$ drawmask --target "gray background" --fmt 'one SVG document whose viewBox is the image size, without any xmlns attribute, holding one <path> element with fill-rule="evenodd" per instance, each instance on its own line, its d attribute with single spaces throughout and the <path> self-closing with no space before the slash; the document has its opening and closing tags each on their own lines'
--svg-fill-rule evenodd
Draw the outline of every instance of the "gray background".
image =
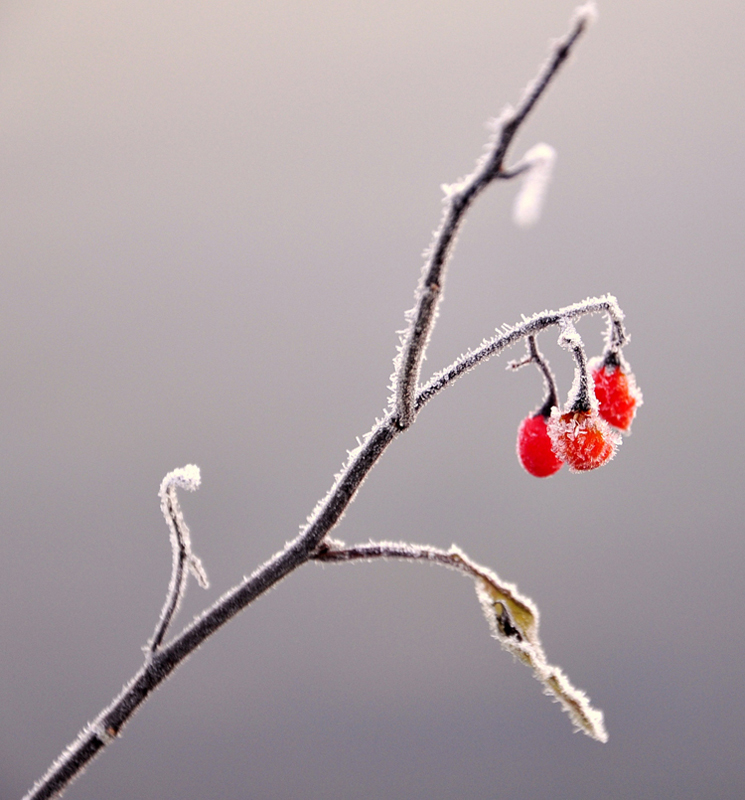
<svg viewBox="0 0 745 800">
<path fill-rule="evenodd" d="M 192 461 L 203 469 L 203 489 L 183 500 L 197 551 L 213 583 L 208 593 L 191 584 L 178 627 L 293 537 L 345 456 L 385 406 L 393 350 L 440 207 L 440 185 L 469 172 L 487 137 L 484 122 L 516 99 L 546 54 L 546 42 L 566 30 L 573 2 L 392 0 L 302 2 L 19 0 L 0 4 L 0 344 L 0 798 L 19 797 L 138 667 L 169 582 L 170 551 L 155 492 L 165 472 Z M 535 681 L 491 640 L 469 583 L 448 571 L 411 565 L 305 566 L 219 633 L 162 688 L 68 794 L 70 800 L 169 798 L 736 798 L 743 792 L 743 368 L 743 3 L 733 1 L 627 0 L 601 4 L 599 20 L 517 141 L 515 159 L 538 140 L 552 143 L 559 157 L 544 218 L 532 232 L 517 230 L 509 220 L 515 186 L 498 185 L 479 201 L 460 239 L 426 370 L 435 371 L 504 322 L 606 291 L 618 295 L 633 338 L 627 352 L 647 402 L 615 461 L 597 473 L 532 480 L 515 462 L 517 423 L 541 400 L 536 371 L 504 372 L 507 357 L 491 362 L 441 396 L 385 455 L 336 533 L 349 542 L 388 537 L 460 547 L 532 596 L 541 609 L 546 652 L 605 712 L 611 740 L 604 747 L 577 733 Z M 549 334 L 541 339 L 566 393 L 572 366 Z M 580 326 L 591 355 L 600 349 L 598 318 Z"/>
</svg>

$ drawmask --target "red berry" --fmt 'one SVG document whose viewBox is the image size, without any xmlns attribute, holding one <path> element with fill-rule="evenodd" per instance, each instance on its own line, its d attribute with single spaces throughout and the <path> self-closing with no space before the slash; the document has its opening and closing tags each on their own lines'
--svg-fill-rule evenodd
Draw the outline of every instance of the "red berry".
<svg viewBox="0 0 745 800">
<path fill-rule="evenodd" d="M 575 472 L 592 470 L 604 464 L 612 458 L 620 441 L 620 437 L 595 411 L 571 411 L 561 414 L 555 409 L 548 423 L 548 434 L 551 440 L 553 449 L 557 456 L 568 464 L 570 470 Z"/>
<path fill-rule="evenodd" d="M 554 453 L 547 429 L 547 419 L 541 414 L 524 418 L 519 427 L 517 441 L 517 453 L 519 461 L 526 471 L 537 477 L 548 477 L 557 472 L 562 466 L 562 462 Z"/>
<path fill-rule="evenodd" d="M 599 357 L 590 361 L 595 392 L 599 405 L 599 412 L 601 417 L 614 427 L 624 432 L 628 432 L 638 407 L 642 402 L 642 396 L 636 385 L 633 374 L 620 365 L 607 365 Z"/>
</svg>

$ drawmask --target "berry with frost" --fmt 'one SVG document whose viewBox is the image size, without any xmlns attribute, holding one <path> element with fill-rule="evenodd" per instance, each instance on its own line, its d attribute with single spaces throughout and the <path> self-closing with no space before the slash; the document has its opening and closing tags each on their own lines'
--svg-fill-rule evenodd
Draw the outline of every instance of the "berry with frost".
<svg viewBox="0 0 745 800">
<path fill-rule="evenodd" d="M 605 357 L 592 359 L 589 365 L 592 372 L 595 394 L 598 400 L 600 416 L 611 425 L 625 433 L 629 431 L 637 409 L 642 403 L 642 395 L 636 385 L 634 376 L 624 363 L 614 363 L 614 359 Z"/>
<path fill-rule="evenodd" d="M 580 410 L 561 413 L 555 408 L 547 424 L 548 434 L 551 440 L 553 451 L 557 457 L 567 463 L 571 471 L 576 472 L 591 470 L 603 465 L 613 457 L 621 440 L 619 435 L 592 409 L 585 411 Z"/>
<path fill-rule="evenodd" d="M 547 477 L 556 473 L 561 467 L 563 462 L 557 457 L 552 448 L 552 444 L 547 429 L 547 419 L 541 412 L 536 415 L 525 418 L 521 423 L 518 430 L 517 445 L 517 453 L 520 463 L 527 472 L 536 477 Z"/>
</svg>

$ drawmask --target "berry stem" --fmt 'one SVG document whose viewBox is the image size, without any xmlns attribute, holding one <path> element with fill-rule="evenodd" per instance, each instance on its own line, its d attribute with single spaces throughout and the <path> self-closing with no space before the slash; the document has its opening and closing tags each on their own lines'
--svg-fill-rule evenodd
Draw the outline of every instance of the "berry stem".
<svg viewBox="0 0 745 800">
<path fill-rule="evenodd" d="M 577 413 L 586 413 L 597 407 L 592 388 L 589 381 L 586 356 L 581 338 L 571 322 L 565 321 L 562 325 L 562 332 L 559 338 L 559 344 L 572 352 L 576 365 L 575 381 L 569 398 L 567 411 Z"/>
<path fill-rule="evenodd" d="M 508 368 L 515 370 L 531 363 L 535 363 L 543 375 L 546 389 L 546 396 L 541 406 L 533 416 L 542 416 L 547 419 L 551 414 L 551 409 L 558 406 L 558 398 L 555 378 L 546 359 L 537 347 L 536 338 L 536 334 L 529 334 L 527 338 L 528 355 L 523 360 L 510 362 Z"/>
<path fill-rule="evenodd" d="M 558 403 L 557 389 L 554 376 L 546 359 L 537 347 L 535 334 L 528 337 L 528 345 L 531 359 L 538 367 L 543 375 L 546 387 L 546 396 L 542 406 L 536 415 L 539 414 L 545 418 L 550 417 L 552 408 L 557 407 Z"/>
</svg>

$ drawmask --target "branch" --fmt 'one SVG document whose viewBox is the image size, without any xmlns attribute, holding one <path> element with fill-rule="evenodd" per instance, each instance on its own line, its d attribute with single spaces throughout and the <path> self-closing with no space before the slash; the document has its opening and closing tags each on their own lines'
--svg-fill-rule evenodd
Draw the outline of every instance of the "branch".
<svg viewBox="0 0 745 800">
<path fill-rule="evenodd" d="M 546 692 L 555 696 L 578 729 L 600 742 L 606 742 L 608 737 L 603 722 L 602 711 L 592 708 L 586 695 L 572 685 L 560 669 L 548 663 L 538 636 L 538 610 L 530 599 L 520 594 L 514 585 L 503 581 L 492 571 L 469 559 L 455 544 L 447 551 L 432 547 L 405 543 L 381 542 L 349 547 L 330 542 L 328 547 L 323 546 L 312 556 L 314 560 L 327 563 L 346 563 L 354 561 L 392 558 L 430 563 L 456 570 L 474 579 L 477 596 L 493 635 L 505 649 L 531 668 L 535 676 L 543 685 Z"/>
<path fill-rule="evenodd" d="M 226 622 L 288 574 L 312 558 L 319 560 L 319 546 L 328 533 L 337 525 L 368 473 L 401 430 L 394 413 L 389 411 L 364 438 L 362 444 L 350 452 L 348 460 L 326 496 L 317 505 L 299 536 L 199 616 L 177 637 L 157 650 L 106 709 L 70 744 L 23 800 L 40 800 L 53 797 L 67 786 L 104 747 L 114 741 L 127 721 L 148 697 L 175 669 L 180 663 Z M 417 412 L 432 398 L 462 375 L 518 341 L 553 326 L 593 313 L 606 312 L 610 318 L 609 337 L 625 343 L 626 337 L 622 322 L 623 315 L 612 295 L 568 306 L 556 312 L 546 312 L 527 319 L 462 357 L 426 384 L 416 397 Z M 558 668 L 545 666 L 537 656 L 530 663 L 539 679 L 569 707 L 581 716 L 581 703 L 572 694 L 573 689 Z"/>
<path fill-rule="evenodd" d="M 406 314 L 409 324 L 403 335 L 392 381 L 394 395 L 392 399 L 398 426 L 403 430 L 411 425 L 419 409 L 416 394 L 422 364 L 441 298 L 446 266 L 454 247 L 456 236 L 466 214 L 475 200 L 492 181 L 498 178 L 510 178 L 522 173 L 529 165 L 519 165 L 513 170 L 504 170 L 503 165 L 510 145 L 520 127 L 568 57 L 575 43 L 594 17 L 594 5 L 589 3 L 577 10 L 572 27 L 568 34 L 554 45 L 553 52 L 533 83 L 528 86 L 517 109 L 506 108 L 497 122 L 496 130 L 487 152 L 479 161 L 473 174 L 446 188 L 446 209 L 440 226 L 429 249 L 416 294 L 416 306 Z"/>
<path fill-rule="evenodd" d="M 547 311 L 525 319 L 514 327 L 506 326 L 497 336 L 485 341 L 476 350 L 470 350 L 446 368 L 432 377 L 416 395 L 415 406 L 417 412 L 437 394 L 467 372 L 528 336 L 537 334 L 551 326 L 559 326 L 587 315 L 605 312 L 609 318 L 609 328 L 608 337 L 621 346 L 627 342 L 627 337 L 623 324 L 623 313 L 618 305 L 616 298 L 610 294 L 599 298 L 593 298 L 562 308 L 557 311 Z"/>
<path fill-rule="evenodd" d="M 398 431 L 389 418 L 371 431 L 337 479 L 328 495 L 317 507 L 304 531 L 281 551 L 255 570 L 252 575 L 230 590 L 198 617 L 174 639 L 155 651 L 107 708 L 100 713 L 57 758 L 44 775 L 25 796 L 23 800 L 41 800 L 58 795 L 81 773 L 95 756 L 115 740 L 126 723 L 140 706 L 186 657 L 196 650 L 205 640 L 240 611 L 284 577 L 307 561 L 322 539 L 337 523 L 367 474 Z"/>
<path fill-rule="evenodd" d="M 462 375 L 521 339 L 588 314 L 604 311 L 609 314 L 609 348 L 617 352 L 626 341 L 621 312 L 614 298 L 607 296 L 527 319 L 463 356 L 417 391 L 420 368 L 439 304 L 445 267 L 464 216 L 475 199 L 493 179 L 514 177 L 535 166 L 526 162 L 510 171 L 502 168 L 508 147 L 523 121 L 547 87 L 593 16 L 593 6 L 589 3 L 578 10 L 570 33 L 554 47 L 551 57 L 527 91 L 517 111 L 504 112 L 489 152 L 478 164 L 473 174 L 448 190 L 447 208 L 419 283 L 416 308 L 409 316 L 410 324 L 395 362 L 394 395 L 391 407 L 350 454 L 328 493 L 317 505 L 297 537 L 195 619 L 171 642 L 163 642 L 185 588 L 187 566 L 200 581 L 206 578 L 198 560 L 191 552 L 189 533 L 178 504 L 175 487 L 196 488 L 199 470 L 189 467 L 168 474 L 161 487 L 161 502 L 172 535 L 173 569 L 166 602 L 148 648 L 146 662 L 106 709 L 68 746 L 26 796 L 24 800 L 40 800 L 60 794 L 101 750 L 114 741 L 136 710 L 188 655 L 246 606 L 307 560 L 352 560 L 353 552 L 343 559 L 327 547 L 318 548 L 329 532 L 337 525 L 373 466 L 400 432 L 408 428 L 424 404 Z M 583 695 L 572 688 L 559 670 L 547 664 L 537 639 L 537 612 L 531 602 L 454 548 L 447 552 L 401 545 L 386 545 L 388 556 L 443 563 L 470 575 L 477 582 L 477 589 L 495 635 L 507 649 L 532 666 L 537 676 L 568 708 L 578 725 L 603 741 L 602 717 L 587 705 Z M 357 548 L 361 558 L 371 558 L 370 551 Z"/>
</svg>

